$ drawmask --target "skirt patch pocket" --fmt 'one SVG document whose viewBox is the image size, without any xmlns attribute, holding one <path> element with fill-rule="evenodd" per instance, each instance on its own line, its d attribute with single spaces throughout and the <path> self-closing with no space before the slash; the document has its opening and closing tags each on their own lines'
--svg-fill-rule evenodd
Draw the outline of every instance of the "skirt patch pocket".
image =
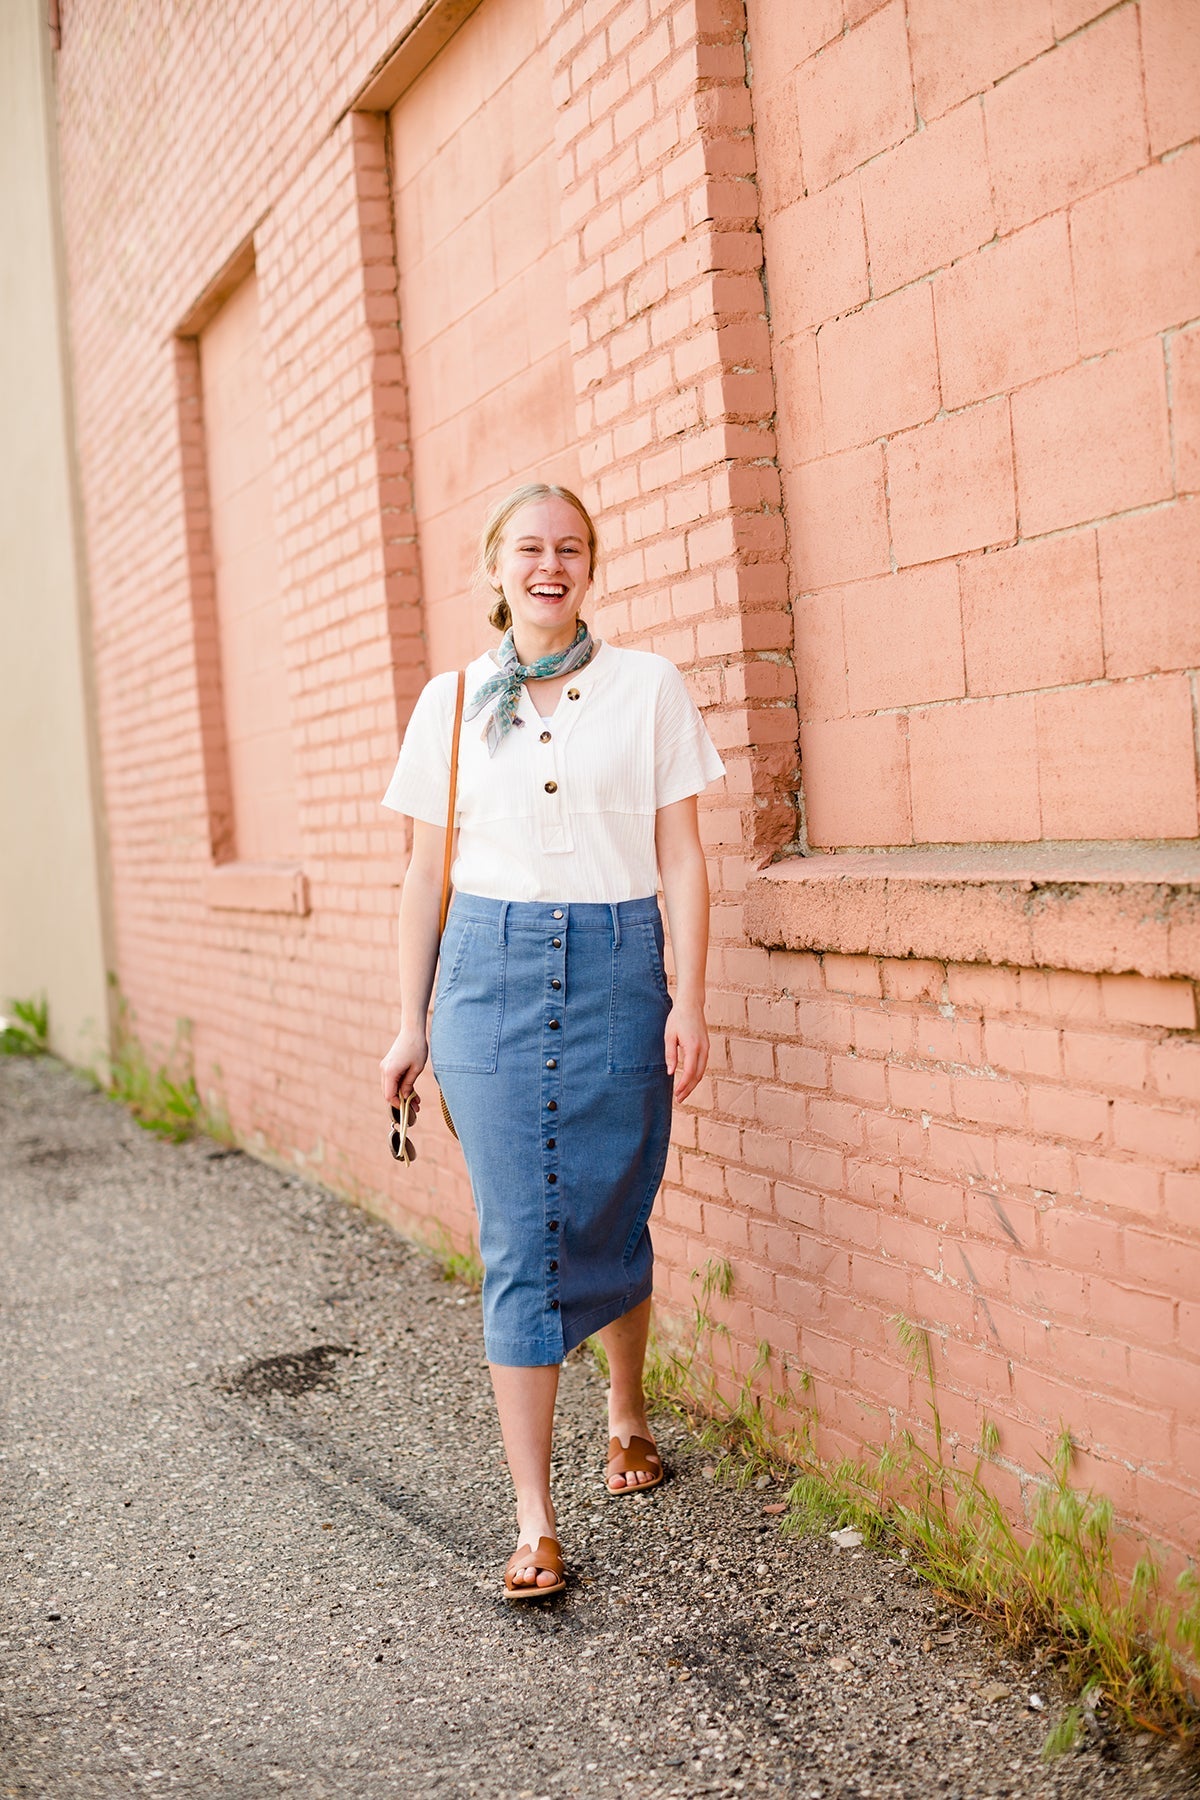
<svg viewBox="0 0 1200 1800">
<path fill-rule="evenodd" d="M 435 1075 L 441 1070 L 490 1074 L 496 1070 L 504 1002 L 506 946 L 476 922 L 466 921 L 455 940 L 452 920 L 444 941 L 443 971 L 439 974 L 430 1035 L 430 1055 Z"/>
<path fill-rule="evenodd" d="M 613 944 L 608 1066 L 609 1075 L 662 1076 L 665 1070 L 664 1028 L 671 1004 L 663 965 L 663 932 L 660 918 L 653 921 L 640 921 L 623 930 L 619 942 Z"/>
</svg>

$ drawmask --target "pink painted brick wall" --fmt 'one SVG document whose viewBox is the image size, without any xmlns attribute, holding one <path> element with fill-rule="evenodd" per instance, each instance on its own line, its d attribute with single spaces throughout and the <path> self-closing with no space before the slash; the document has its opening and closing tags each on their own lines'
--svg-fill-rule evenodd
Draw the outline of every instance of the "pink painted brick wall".
<svg viewBox="0 0 1200 1800">
<path fill-rule="evenodd" d="M 865 7 L 749 0 L 752 82 L 776 373 L 809 841 L 824 848 L 942 842 L 1196 837 L 1196 744 L 1190 689 L 1197 664 L 1196 316 L 1200 311 L 1200 105 L 1193 19 L 1179 0 L 1100 8 L 891 0 Z M 881 712 L 889 715 L 886 780 L 866 802 L 860 772 L 881 754 Z"/>
<path fill-rule="evenodd" d="M 812 845 L 1195 833 L 1194 757 L 1184 721 L 1194 630 L 1200 362 L 1182 237 L 1196 88 L 1170 0 L 1143 0 L 1096 19 L 1065 5 L 799 3 L 736 0 L 485 0 L 386 118 L 351 103 L 406 21 L 368 0 L 310 11 L 299 31 L 255 32 L 232 6 L 191 13 L 168 57 L 136 2 L 128 31 L 111 0 L 75 0 L 58 62 L 71 315 L 121 981 L 151 1047 L 192 1018 L 201 1084 L 220 1091 L 243 1142 L 305 1168 L 412 1229 L 470 1233 L 461 1155 L 427 1110 L 419 1164 L 401 1179 L 388 1159 L 374 1081 L 395 1024 L 395 910 L 405 833 L 377 804 L 410 705 L 426 675 L 484 642 L 466 571 L 483 500 L 533 463 L 581 481 L 605 542 L 599 630 L 679 661 L 730 769 L 701 805 L 714 889 L 710 1075 L 678 1115 L 656 1229 L 663 1308 L 687 1313 L 695 1268 L 728 1255 L 735 1285 L 722 1310 L 739 1369 L 764 1340 L 813 1379 L 827 1446 L 849 1449 L 923 1416 L 891 1322 L 901 1311 L 933 1332 L 942 1405 L 956 1445 L 973 1443 L 984 1403 L 1002 1431 L 997 1483 L 1017 1506 L 1063 1418 L 1077 1435 L 1081 1471 L 1167 1544 L 1194 1544 L 1200 1491 L 1197 1015 L 1191 982 L 1134 976 L 1118 941 L 1111 974 L 867 957 L 767 950 L 747 940 L 742 896 L 764 857 L 806 833 Z M 195 335 L 252 242 L 258 289 L 305 913 L 206 906 L 205 879 L 228 831 Z M 1112 411 L 1131 420 L 1128 464 L 1093 427 Z"/>
</svg>

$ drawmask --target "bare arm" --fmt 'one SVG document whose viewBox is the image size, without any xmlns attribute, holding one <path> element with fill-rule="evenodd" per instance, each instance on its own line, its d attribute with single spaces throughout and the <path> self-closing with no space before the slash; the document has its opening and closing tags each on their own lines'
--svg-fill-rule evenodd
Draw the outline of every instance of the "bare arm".
<svg viewBox="0 0 1200 1800">
<path fill-rule="evenodd" d="M 399 1032 L 380 1065 L 384 1097 L 389 1103 L 411 1091 L 427 1060 L 426 1023 L 438 956 L 441 891 L 445 829 L 414 819 L 412 853 L 402 889 L 399 917 L 399 971 L 401 1012 Z"/>
<path fill-rule="evenodd" d="M 656 846 L 676 975 L 675 998 L 665 1029 L 667 1071 L 675 1076 L 674 1099 L 683 1100 L 697 1086 L 707 1066 L 709 1043 L 704 1014 L 709 921 L 709 892 L 706 865 L 699 834 L 696 797 L 691 797 L 659 809 L 656 816 Z"/>
</svg>

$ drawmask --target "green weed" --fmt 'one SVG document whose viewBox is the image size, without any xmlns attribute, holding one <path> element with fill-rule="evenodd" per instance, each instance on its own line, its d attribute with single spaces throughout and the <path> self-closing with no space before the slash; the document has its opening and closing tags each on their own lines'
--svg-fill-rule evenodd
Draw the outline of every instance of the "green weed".
<svg viewBox="0 0 1200 1800">
<path fill-rule="evenodd" d="M 484 1273 L 483 1265 L 474 1247 L 467 1251 L 458 1251 L 444 1226 L 439 1226 L 431 1241 L 426 1246 L 430 1254 L 438 1265 L 444 1280 L 456 1282 L 473 1292 L 479 1292 L 482 1288 Z"/>
<path fill-rule="evenodd" d="M 871 1545 L 899 1553 L 948 1600 L 1001 1630 L 1015 1647 L 1050 1658 L 1091 1713 L 1102 1705 L 1127 1725 L 1174 1735 L 1190 1750 L 1200 1749 L 1200 1715 L 1182 1659 L 1200 1659 L 1200 1585 L 1193 1570 L 1185 1570 L 1169 1593 L 1159 1564 L 1144 1554 L 1127 1583 L 1118 1576 L 1115 1549 L 1118 1530 L 1110 1501 L 1072 1486 L 1073 1441 L 1064 1427 L 1046 1463 L 1028 1523 L 1018 1528 L 987 1484 L 987 1465 L 999 1454 L 1000 1434 L 993 1420 L 982 1416 L 972 1462 L 962 1469 L 947 1461 L 929 1332 L 899 1316 L 893 1322 L 899 1342 L 927 1388 L 929 1448 L 911 1432 L 858 1458 L 822 1459 L 815 1451 L 817 1418 L 807 1373 L 783 1371 L 779 1382 L 771 1375 L 772 1351 L 765 1344 L 729 1398 L 717 1378 L 712 1347 L 727 1335 L 710 1314 L 713 1296 L 730 1292 L 728 1265 L 707 1265 L 682 1349 L 648 1359 L 653 1400 L 685 1417 L 702 1446 L 719 1451 L 716 1474 L 741 1486 L 787 1471 L 792 1477 L 782 1529 L 800 1537 L 836 1526 L 854 1525 Z M 1048 1756 L 1071 1747 L 1083 1727 L 1078 1706 L 1066 1711 L 1046 1739 Z"/>
<path fill-rule="evenodd" d="M 0 1017 L 0 1054 L 19 1056 L 40 1056 L 48 1053 L 48 1003 L 44 994 L 37 998 L 24 1000 L 13 999 L 8 1002 L 6 1015 Z"/>
<path fill-rule="evenodd" d="M 191 1021 L 178 1020 L 170 1052 L 164 1064 L 153 1063 L 136 1034 L 127 1002 L 122 998 L 118 1001 L 117 1020 L 106 1088 L 111 1096 L 126 1106 L 140 1126 L 176 1143 L 209 1129 L 210 1121 L 196 1085 L 191 1042 Z M 211 1121 L 219 1131 L 220 1121 Z"/>
</svg>

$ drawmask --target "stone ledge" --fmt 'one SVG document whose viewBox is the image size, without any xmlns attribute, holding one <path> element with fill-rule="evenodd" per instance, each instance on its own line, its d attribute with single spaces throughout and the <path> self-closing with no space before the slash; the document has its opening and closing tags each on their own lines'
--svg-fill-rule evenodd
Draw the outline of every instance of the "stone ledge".
<svg viewBox="0 0 1200 1800">
<path fill-rule="evenodd" d="M 766 947 L 1109 973 L 1200 979 L 1200 847 L 1189 845 L 1019 845 L 997 849 L 907 850 L 877 853 L 821 854 L 783 859 L 751 878 L 746 891 L 744 922 L 750 941 Z"/>
<path fill-rule="evenodd" d="M 295 865 L 243 862 L 232 862 L 214 866 L 207 874 L 204 885 L 204 901 L 211 909 L 248 911 L 305 916 L 309 911 L 308 880 L 302 869 Z"/>
</svg>

